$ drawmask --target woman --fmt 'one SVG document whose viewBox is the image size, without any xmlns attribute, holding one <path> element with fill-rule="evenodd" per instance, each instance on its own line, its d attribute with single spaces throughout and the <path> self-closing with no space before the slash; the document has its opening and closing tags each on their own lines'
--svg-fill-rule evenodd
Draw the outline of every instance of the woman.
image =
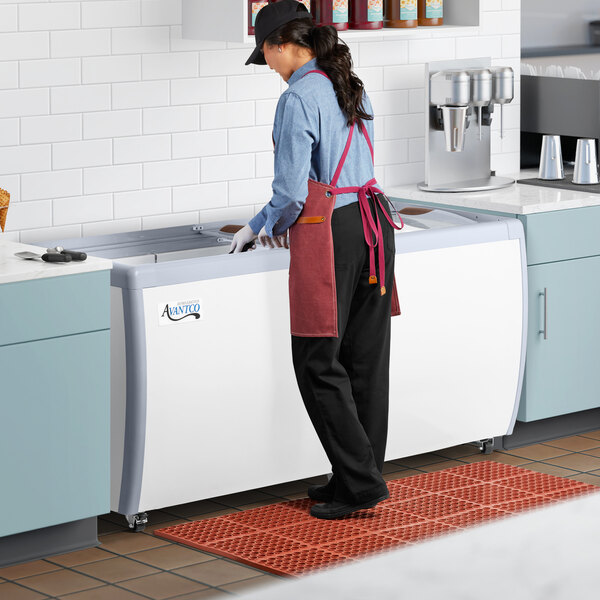
<svg viewBox="0 0 600 600">
<path fill-rule="evenodd" d="M 257 46 L 246 63 L 267 64 L 290 85 L 278 102 L 273 131 L 275 162 L 272 200 L 233 238 L 232 251 L 239 252 L 257 238 L 263 245 L 282 247 L 290 247 L 290 304 L 293 362 L 299 388 L 308 413 L 332 466 L 333 476 L 326 485 L 309 487 L 309 497 L 322 502 L 311 507 L 312 516 L 331 520 L 375 505 L 390 496 L 382 474 L 387 433 L 390 332 L 390 314 L 399 314 L 396 292 L 386 293 L 385 278 L 393 281 L 395 250 L 392 219 L 380 200 L 373 174 L 372 140 L 373 136 L 372 109 L 361 81 L 353 74 L 350 52 L 333 27 L 314 27 L 305 6 L 295 0 L 281 0 L 260 10 L 255 25 Z"/>
</svg>

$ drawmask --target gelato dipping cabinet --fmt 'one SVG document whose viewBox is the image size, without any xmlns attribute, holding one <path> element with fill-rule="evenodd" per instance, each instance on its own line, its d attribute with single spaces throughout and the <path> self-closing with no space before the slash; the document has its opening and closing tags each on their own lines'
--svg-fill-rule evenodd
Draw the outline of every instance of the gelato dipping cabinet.
<svg viewBox="0 0 600 600">
<path fill-rule="evenodd" d="M 302 404 L 293 372 L 289 328 L 288 281 L 289 251 L 261 249 L 243 254 L 228 255 L 230 236 L 219 231 L 223 223 L 187 226 L 50 242 L 114 260 L 111 278 L 111 509 L 128 517 L 131 528 L 142 529 L 149 510 L 323 474 L 331 468 Z M 518 408 L 526 348 L 527 291 L 523 229 L 519 220 L 433 209 L 425 214 L 407 216 L 404 229 L 396 233 L 396 276 L 402 315 L 392 319 L 392 344 L 390 373 L 390 411 L 387 459 L 394 459 L 479 440 L 486 441 L 512 432 Z"/>
</svg>

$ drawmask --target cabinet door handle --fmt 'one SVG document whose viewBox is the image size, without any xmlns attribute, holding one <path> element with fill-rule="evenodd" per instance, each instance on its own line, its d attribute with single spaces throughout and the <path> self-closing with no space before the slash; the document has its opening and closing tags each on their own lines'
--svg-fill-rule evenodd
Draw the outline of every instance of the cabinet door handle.
<svg viewBox="0 0 600 600">
<path fill-rule="evenodd" d="M 543 315 L 543 321 L 541 327 L 542 327 L 539 331 L 540 334 L 543 334 L 543 339 L 546 340 L 548 339 L 548 331 L 547 327 L 548 311 L 548 303 L 547 305 L 548 297 L 548 293 L 546 287 L 543 292 L 539 292 L 540 315 Z"/>
</svg>

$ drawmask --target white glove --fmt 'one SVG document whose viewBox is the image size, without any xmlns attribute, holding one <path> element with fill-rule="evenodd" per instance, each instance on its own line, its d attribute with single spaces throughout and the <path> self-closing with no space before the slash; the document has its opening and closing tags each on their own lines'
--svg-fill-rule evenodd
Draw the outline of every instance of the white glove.
<svg viewBox="0 0 600 600">
<path fill-rule="evenodd" d="M 289 249 L 288 235 L 286 230 L 284 234 L 277 236 L 271 237 L 267 235 L 265 227 L 263 227 L 260 231 L 258 235 L 258 241 L 265 247 L 275 248 L 276 247 Z"/>
<path fill-rule="evenodd" d="M 235 234 L 230 247 L 230 252 L 235 253 L 240 253 L 245 245 L 250 242 L 253 242 L 257 237 L 249 225 L 246 225 Z M 256 247 L 254 243 L 251 249 L 253 249 Z"/>
</svg>

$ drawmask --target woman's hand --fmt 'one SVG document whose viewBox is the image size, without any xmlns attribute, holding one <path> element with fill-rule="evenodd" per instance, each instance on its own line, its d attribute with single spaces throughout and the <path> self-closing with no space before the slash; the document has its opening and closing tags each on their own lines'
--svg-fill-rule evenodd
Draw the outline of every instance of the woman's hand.
<svg viewBox="0 0 600 600">
<path fill-rule="evenodd" d="M 258 235 L 258 241 L 265 247 L 275 248 L 276 247 L 289 249 L 287 230 L 284 234 L 277 236 L 271 237 L 267 235 L 265 227 L 263 227 Z"/>
<path fill-rule="evenodd" d="M 245 245 L 250 242 L 253 242 L 257 237 L 249 225 L 246 225 L 235 234 L 230 247 L 230 252 L 235 253 L 240 253 Z M 254 243 L 251 249 L 253 249 L 256 247 Z"/>
</svg>

